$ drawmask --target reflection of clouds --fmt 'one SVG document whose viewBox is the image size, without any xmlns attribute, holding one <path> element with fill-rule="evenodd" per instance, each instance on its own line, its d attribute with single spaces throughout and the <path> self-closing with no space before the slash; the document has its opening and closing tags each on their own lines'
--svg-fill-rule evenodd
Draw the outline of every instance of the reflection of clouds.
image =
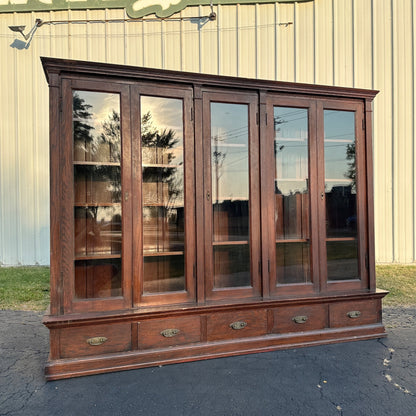
<svg viewBox="0 0 416 416">
<path fill-rule="evenodd" d="M 107 121 L 113 110 L 120 114 L 120 99 L 118 94 L 103 93 L 99 92 L 76 91 L 80 98 L 85 100 L 85 103 L 92 106 L 89 111 L 92 113 L 92 118 L 83 122 L 94 127 L 94 130 L 90 133 L 96 140 L 103 132 L 103 127 L 102 129 L 103 122 Z"/>
<path fill-rule="evenodd" d="M 174 131 L 176 139 L 182 140 L 183 136 L 183 117 L 182 100 L 180 99 L 167 98 L 150 96 L 141 96 L 141 114 L 142 116 L 149 112 L 151 113 L 153 124 L 157 127 L 159 131 L 165 129 Z"/>
</svg>

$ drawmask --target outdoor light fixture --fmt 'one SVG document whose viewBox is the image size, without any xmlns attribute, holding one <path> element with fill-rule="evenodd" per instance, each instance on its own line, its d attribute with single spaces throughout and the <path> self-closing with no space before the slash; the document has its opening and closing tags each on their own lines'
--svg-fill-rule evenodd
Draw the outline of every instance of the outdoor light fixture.
<svg viewBox="0 0 416 416">
<path fill-rule="evenodd" d="M 26 26 L 22 25 L 18 26 L 9 26 L 9 29 L 13 31 L 13 32 L 17 32 L 21 33 L 25 40 L 28 40 L 29 36 L 30 35 L 25 35 L 24 32 Z"/>
<path fill-rule="evenodd" d="M 42 19 L 36 19 L 35 22 L 35 24 L 28 34 L 25 34 L 24 31 L 26 27 L 27 26 L 23 25 L 9 26 L 9 28 L 11 31 L 21 33 L 25 40 L 29 40 L 29 39 L 33 34 L 37 27 L 41 26 L 43 23 Z"/>
</svg>

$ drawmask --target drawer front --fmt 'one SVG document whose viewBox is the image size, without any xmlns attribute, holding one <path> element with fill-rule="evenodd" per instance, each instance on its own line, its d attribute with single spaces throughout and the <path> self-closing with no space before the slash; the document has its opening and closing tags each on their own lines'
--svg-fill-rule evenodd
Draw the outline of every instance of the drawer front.
<svg viewBox="0 0 416 416">
<path fill-rule="evenodd" d="M 334 328 L 370 324 L 376 323 L 381 321 L 380 314 L 380 302 L 377 300 L 365 300 L 367 301 L 344 302 L 330 304 L 329 314 L 330 326 Z"/>
<path fill-rule="evenodd" d="M 267 310 L 257 310 L 255 311 L 241 311 L 222 313 L 218 313 L 208 316 L 207 321 L 207 337 L 208 341 L 222 340 L 264 335 L 267 333 Z"/>
<path fill-rule="evenodd" d="M 60 329 L 60 354 L 61 358 L 72 358 L 82 356 L 96 355 L 110 353 L 127 351 L 131 349 L 131 323 L 117 323 L 119 324 L 98 325 L 72 328 Z"/>
<path fill-rule="evenodd" d="M 201 325 L 199 316 L 190 316 L 190 317 L 159 319 L 144 321 L 138 323 L 138 347 L 141 349 L 156 348 L 160 348 L 186 344 L 197 342 L 201 341 Z"/>
<path fill-rule="evenodd" d="M 273 309 L 274 323 L 272 332 L 277 333 L 284 333 L 325 329 L 328 325 L 327 319 L 328 315 L 328 305 L 318 304 L 320 305 L 290 306 Z"/>
</svg>

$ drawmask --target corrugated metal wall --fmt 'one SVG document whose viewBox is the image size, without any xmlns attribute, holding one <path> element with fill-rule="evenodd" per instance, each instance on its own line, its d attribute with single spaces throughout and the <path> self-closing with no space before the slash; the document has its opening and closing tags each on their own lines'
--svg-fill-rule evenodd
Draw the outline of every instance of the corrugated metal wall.
<svg viewBox="0 0 416 416">
<path fill-rule="evenodd" d="M 8 29 L 8 25 L 24 24 L 30 29 L 36 20 L 109 19 L 126 17 L 123 10 L 77 11 L 0 15 L 0 254 L 0 264 L 47 264 L 49 260 L 48 212 L 48 91 L 38 56 L 48 56 L 126 64 L 216 74 L 379 89 L 374 108 L 376 258 L 378 262 L 416 262 L 416 242 L 415 202 L 416 194 L 415 165 L 415 42 L 416 7 L 413 0 L 316 0 L 308 3 L 222 6 L 214 7 L 218 21 L 201 23 L 194 19 L 179 21 L 70 24 L 42 26 L 38 30 L 29 47 L 25 48 L 21 38 Z M 179 15 L 186 17 L 209 15 L 209 7 L 189 7 Z M 293 21 L 287 28 L 276 24 Z"/>
</svg>

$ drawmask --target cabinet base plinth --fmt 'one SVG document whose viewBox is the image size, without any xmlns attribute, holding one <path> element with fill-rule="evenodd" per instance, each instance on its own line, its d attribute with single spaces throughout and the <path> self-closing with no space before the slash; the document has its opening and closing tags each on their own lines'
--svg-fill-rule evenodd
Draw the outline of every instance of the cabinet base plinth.
<svg viewBox="0 0 416 416">
<path fill-rule="evenodd" d="M 277 350 L 303 347 L 380 338 L 387 336 L 381 323 L 356 327 L 332 328 L 323 330 L 284 334 L 269 334 L 262 336 L 219 341 L 194 343 L 186 346 L 129 351 L 79 358 L 49 360 L 45 369 L 46 380 L 53 380 L 104 373 L 164 365 L 232 356 L 273 351 Z"/>
</svg>

